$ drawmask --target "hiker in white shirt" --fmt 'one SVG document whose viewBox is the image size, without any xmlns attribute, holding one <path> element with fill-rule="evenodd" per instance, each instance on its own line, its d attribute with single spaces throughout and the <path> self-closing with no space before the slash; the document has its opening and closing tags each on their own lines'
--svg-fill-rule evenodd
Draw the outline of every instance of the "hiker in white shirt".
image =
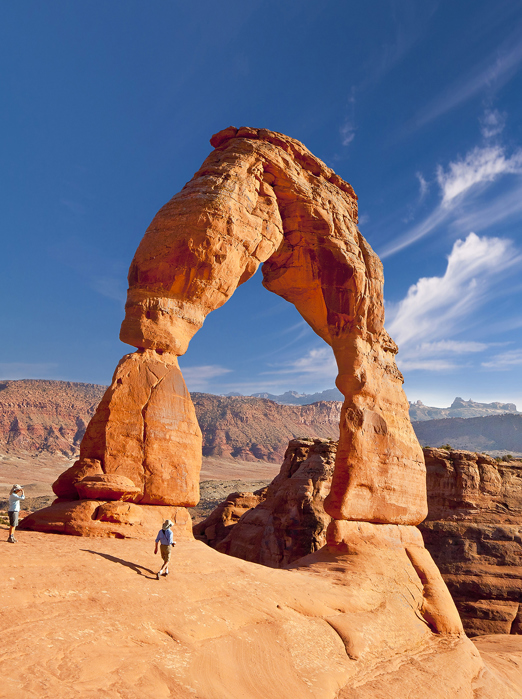
<svg viewBox="0 0 522 699">
<path fill-rule="evenodd" d="M 173 522 L 169 520 L 165 520 L 160 531 L 159 531 L 155 541 L 155 549 L 154 553 L 157 554 L 159 544 L 163 564 L 160 570 L 157 574 L 157 578 L 159 581 L 160 576 L 163 575 L 167 576 L 169 572 L 168 569 L 168 565 L 171 555 L 171 548 L 177 544 L 173 539 L 173 534 L 170 528 L 173 526 Z"/>
<path fill-rule="evenodd" d="M 24 491 L 20 485 L 16 484 L 11 488 L 9 496 L 9 509 L 8 507 L 9 525 L 10 523 L 8 542 L 13 543 L 17 541 L 14 536 L 15 529 L 18 525 L 18 519 L 20 508 L 20 501 L 25 499 Z"/>
</svg>

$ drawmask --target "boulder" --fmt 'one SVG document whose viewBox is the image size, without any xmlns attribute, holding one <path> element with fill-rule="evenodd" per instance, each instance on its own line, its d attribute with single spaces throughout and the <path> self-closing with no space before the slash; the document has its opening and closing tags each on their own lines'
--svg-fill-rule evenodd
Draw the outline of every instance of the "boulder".
<svg viewBox="0 0 522 699">
<path fill-rule="evenodd" d="M 53 532 L 78 536 L 147 539 L 154 539 L 161 527 L 164 520 L 169 519 L 174 522 L 173 530 L 175 538 L 192 538 L 191 525 L 191 518 L 186 508 L 176 507 L 141 505 L 120 501 L 100 502 L 99 500 L 83 499 L 84 500 L 68 501 L 58 500 L 49 507 L 37 511 L 22 519 L 18 528 L 25 530 L 30 529 L 45 532 Z"/>
<path fill-rule="evenodd" d="M 218 537 L 208 542 L 221 552 L 275 568 L 282 567 L 302 557 L 319 549 L 326 544 L 326 530 L 332 518 L 324 511 L 324 500 L 330 489 L 337 443 L 329 440 L 290 440 L 280 472 L 265 491 L 257 492 L 261 502 L 243 515 L 237 524 L 231 523 L 220 531 L 226 535 L 220 542 Z M 217 510 L 209 519 L 199 525 L 198 531 L 206 533 L 207 524 L 214 514 L 219 516 Z M 248 502 L 248 495 L 241 499 Z"/>
<path fill-rule="evenodd" d="M 103 474 L 100 459 L 80 459 L 73 464 L 70 468 L 63 472 L 53 484 L 52 488 L 54 492 L 59 498 L 68 499 L 74 499 L 78 498 L 78 493 L 75 485 L 85 477 L 99 475 Z"/>
<path fill-rule="evenodd" d="M 130 479 L 116 474 L 99 474 L 101 475 L 88 476 L 74 483 L 80 499 L 115 500 L 132 500 L 141 493 L 140 488 L 136 487 Z"/>
</svg>

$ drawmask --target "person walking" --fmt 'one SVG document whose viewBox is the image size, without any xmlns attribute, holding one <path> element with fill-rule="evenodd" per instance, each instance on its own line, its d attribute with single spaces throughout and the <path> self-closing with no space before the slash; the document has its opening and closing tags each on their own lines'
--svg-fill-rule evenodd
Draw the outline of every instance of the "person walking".
<svg viewBox="0 0 522 699">
<path fill-rule="evenodd" d="M 20 508 L 20 501 L 25 499 L 24 491 L 20 485 L 16 484 L 11 489 L 9 496 L 9 505 L 8 509 L 9 523 L 10 524 L 8 542 L 12 543 L 16 543 L 17 541 L 14 535 L 15 530 L 18 525 L 18 519 Z"/>
<path fill-rule="evenodd" d="M 159 580 L 161 575 L 169 575 L 168 564 L 170 560 L 172 547 L 176 545 L 176 543 L 173 539 L 173 534 L 170 528 L 173 526 L 173 522 L 169 520 L 165 520 L 160 531 L 159 531 L 155 541 L 155 549 L 154 553 L 158 554 L 158 544 L 163 562 L 163 564 L 160 570 L 157 574 L 157 579 Z"/>
</svg>

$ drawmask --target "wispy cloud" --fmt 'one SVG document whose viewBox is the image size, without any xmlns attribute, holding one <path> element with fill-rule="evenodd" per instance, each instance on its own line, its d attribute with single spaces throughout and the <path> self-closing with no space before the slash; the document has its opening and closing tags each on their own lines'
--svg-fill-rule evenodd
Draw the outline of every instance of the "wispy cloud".
<svg viewBox="0 0 522 699">
<path fill-rule="evenodd" d="M 522 177 L 515 177 L 513 186 L 487 203 L 482 202 L 477 206 L 473 201 L 469 207 L 466 202 L 456 211 L 450 226 L 458 232 L 469 230 L 479 231 L 486 230 L 492 226 L 519 217 L 522 212 Z"/>
<path fill-rule="evenodd" d="M 428 369 L 437 371 L 457 367 L 453 360 L 448 360 L 448 355 L 465 355 L 484 351 L 487 347 L 486 343 L 454 340 L 452 336 L 461 332 L 465 324 L 469 324 L 473 312 L 487 300 L 491 300 L 497 292 L 496 288 L 505 280 L 507 275 L 521 268 L 522 257 L 509 239 L 481 237 L 471 232 L 465 240 L 456 241 L 449 256 L 446 270 L 443 276 L 422 278 L 408 290 L 406 297 L 396 304 L 387 304 L 388 330 L 400 347 L 399 364 L 403 369 Z"/>
<path fill-rule="evenodd" d="M 5 380 L 36 379 L 55 378 L 55 371 L 58 366 L 56 363 L 33 363 L 11 362 L 0 363 L 0 378 Z"/>
<path fill-rule="evenodd" d="M 461 365 L 451 361 L 443 359 L 412 359 L 404 358 L 398 360 L 397 364 L 402 371 L 415 371 L 446 372 L 456 370 L 462 368 Z"/>
<path fill-rule="evenodd" d="M 338 372 L 337 365 L 331 347 L 327 345 L 323 345 L 309 350 L 302 356 L 294 360 L 283 362 L 277 365 L 273 364 L 271 369 L 262 373 L 266 375 L 282 374 L 287 375 L 291 374 L 306 377 L 307 381 L 314 380 L 327 380 L 333 383 Z"/>
<path fill-rule="evenodd" d="M 203 391 L 209 388 L 213 379 L 222 376 L 231 372 L 233 370 L 217 365 L 203 365 L 199 366 L 185 367 L 181 366 L 183 376 L 190 391 Z"/>
<path fill-rule="evenodd" d="M 416 121 L 418 126 L 425 125 L 483 92 L 494 93 L 510 80 L 516 73 L 522 61 L 522 43 L 520 39 L 520 25 L 512 34 L 499 48 L 490 54 L 471 72 L 464 78 L 453 83 L 450 88 L 427 106 L 417 117 Z"/>
<path fill-rule="evenodd" d="M 514 192 L 508 202 L 503 200 L 510 196 L 505 193 L 491 202 L 486 203 L 483 197 L 477 202 L 477 194 L 483 194 L 484 189 L 502 177 L 508 175 L 516 176 L 522 174 L 522 150 L 518 149 L 508 156 L 500 145 L 488 144 L 474 148 L 463 157 L 449 163 L 446 168 L 439 166 L 435 172 L 440 191 L 440 201 L 427 216 L 385 247 L 379 254 L 384 259 L 411 245 L 444 225 L 450 225 L 458 221 L 460 232 L 466 217 L 473 217 L 480 226 L 480 231 L 485 228 L 484 224 L 487 220 L 498 222 L 518 211 L 522 210 L 520 177 L 514 180 Z M 473 204 L 473 212 L 468 212 L 468 206 Z"/>
<path fill-rule="evenodd" d="M 483 367 L 496 370 L 508 370 L 514 368 L 512 367 L 522 365 L 522 350 L 511 350 L 506 352 L 500 353 L 494 356 L 489 360 L 482 363 Z"/>
<path fill-rule="evenodd" d="M 473 187 L 485 183 L 492 182 L 501 175 L 518 173 L 522 172 L 522 151 L 518 150 L 510 157 L 505 156 L 504 149 L 499 146 L 487 146 L 485 147 L 476 147 L 463 158 L 449 164 L 446 172 L 440 165 L 437 169 L 437 178 L 442 194 L 442 206 L 448 208 L 456 198 L 465 193 Z"/>
<path fill-rule="evenodd" d="M 423 343 L 418 347 L 424 356 L 433 355 L 437 355 L 442 353 L 449 354 L 463 354 L 481 352 L 487 349 L 490 345 L 486 343 L 471 341 L 442 340 L 440 341 Z"/>
<path fill-rule="evenodd" d="M 341 138 L 341 142 L 343 146 L 347 146 L 354 140 L 355 136 L 355 127 L 350 120 L 346 120 L 340 128 L 339 131 Z"/>
<path fill-rule="evenodd" d="M 420 190 L 419 195 L 419 199 L 422 201 L 425 197 L 429 190 L 429 185 L 428 183 L 421 172 L 417 172 L 416 175 L 417 180 L 418 178 Z"/>
<path fill-rule="evenodd" d="M 506 113 L 501 113 L 496 109 L 491 109 L 487 108 L 483 115 L 479 120 L 482 136 L 487 140 L 492 139 L 499 135 L 504 130 L 506 119 Z"/>
</svg>

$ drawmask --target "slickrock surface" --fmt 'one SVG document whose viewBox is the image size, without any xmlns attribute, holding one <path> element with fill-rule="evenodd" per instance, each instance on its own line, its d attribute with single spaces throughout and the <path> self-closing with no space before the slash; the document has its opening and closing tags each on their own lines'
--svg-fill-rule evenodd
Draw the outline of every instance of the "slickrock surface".
<svg viewBox="0 0 522 699">
<path fill-rule="evenodd" d="M 5 380 L 0 382 L 0 452 L 19 452 L 60 454 L 68 457 L 77 454 L 87 425 L 93 415 L 106 387 L 98 385 L 59 381 L 26 379 L 15 381 Z"/>
<path fill-rule="evenodd" d="M 427 548 L 432 555 L 457 605 L 467 634 L 522 634 L 522 462 L 500 463 L 490 457 L 472 452 L 426 449 L 429 518 L 419 526 Z M 254 497 L 249 492 L 233 493 L 207 518 L 193 528 L 197 537 L 219 551 L 250 561 L 280 568 L 324 545 L 329 521 L 322 504 L 330 486 L 332 458 L 337 444 L 294 440 L 290 444 L 280 473 L 269 486 Z"/>
<path fill-rule="evenodd" d="M 499 463 L 487 456 L 465 451 L 449 451 L 438 449 L 425 449 L 428 485 L 428 518 L 420 527 L 426 543 L 444 577 L 460 612 L 466 631 L 469 635 L 505 633 L 522 634 L 522 462 Z"/>
<path fill-rule="evenodd" d="M 324 500 L 330 489 L 337 443 L 329 440 L 293 440 L 289 443 L 280 472 L 268 487 L 253 493 L 233 493 L 205 520 L 194 527 L 195 536 L 219 551 L 250 561 L 277 568 L 282 567 L 325 546 L 327 528 L 332 518 L 324 512 Z"/>
<path fill-rule="evenodd" d="M 192 398 L 203 435 L 203 456 L 211 456 L 239 458 L 245 461 L 258 460 L 281 464 L 289 441 L 293 438 L 306 436 L 338 439 L 342 402 L 324 401 L 302 406 L 280 405 L 262 398 L 242 397 L 224 397 L 201 393 L 192 393 Z"/>
<path fill-rule="evenodd" d="M 169 576 L 158 581 L 153 575 L 160 565 L 151 541 L 82 538 L 20 531 L 17 546 L 0 541 L 0 622 L 6 638 L 0 657 L 1 694 L 7 699 L 96 699 L 100 697 L 202 699 L 330 699 L 338 698 L 385 699 L 406 696 L 410 699 L 516 699 L 522 695 L 522 648 L 519 637 L 478 638 L 477 646 L 484 650 L 485 666 L 472 642 L 461 636 L 436 634 L 426 606 L 434 593 L 421 581 L 419 563 L 413 564 L 405 550 L 417 547 L 383 536 L 371 544 L 369 531 L 356 538 L 350 551 L 324 551 L 313 555 L 296 570 L 274 570 L 220 554 L 201 543 L 183 539 L 174 550 Z"/>
</svg>

